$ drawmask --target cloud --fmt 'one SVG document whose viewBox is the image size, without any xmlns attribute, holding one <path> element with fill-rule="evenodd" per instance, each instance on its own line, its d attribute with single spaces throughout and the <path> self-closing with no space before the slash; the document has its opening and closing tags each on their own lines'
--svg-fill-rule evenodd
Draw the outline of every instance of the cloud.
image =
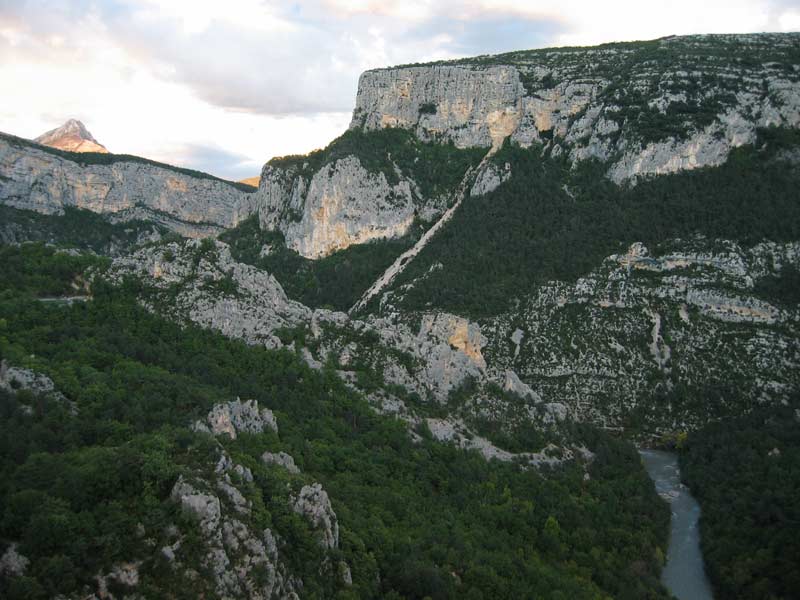
<svg viewBox="0 0 800 600">
<path fill-rule="evenodd" d="M 176 155 L 180 157 L 176 164 L 205 172 L 211 172 L 220 177 L 236 181 L 254 176 L 258 171 L 260 165 L 254 164 L 250 157 L 240 153 L 228 151 L 216 145 L 186 144 L 177 149 Z"/>
<path fill-rule="evenodd" d="M 412 31 L 413 37 L 423 40 L 433 39 L 437 36 L 445 36 L 447 50 L 455 56 L 471 56 L 483 54 L 494 54 L 544 46 L 561 32 L 562 24 L 555 19 L 538 17 L 530 18 L 522 18 L 516 14 L 495 14 L 489 15 L 483 14 L 478 18 L 467 19 L 463 18 L 439 17 L 426 21 Z"/>
<path fill-rule="evenodd" d="M 273 115 L 305 114 L 352 110 L 358 75 L 368 68 L 516 49 L 544 44 L 553 34 L 553 24 L 474 6 L 464 10 L 452 2 L 433 3 L 383 2 L 309 2 L 287 5 L 260 3 L 253 0 L 230 0 L 224 3 L 178 0 L 167 3 L 121 0 L 66 2 L 51 0 L 24 0 L 0 9 L 0 22 L 12 22 L 11 29 L 26 42 L 16 48 L 40 60 L 91 62 L 109 52 L 123 54 L 119 63 L 133 63 L 172 82 L 181 82 L 205 101 L 228 110 Z"/>
</svg>

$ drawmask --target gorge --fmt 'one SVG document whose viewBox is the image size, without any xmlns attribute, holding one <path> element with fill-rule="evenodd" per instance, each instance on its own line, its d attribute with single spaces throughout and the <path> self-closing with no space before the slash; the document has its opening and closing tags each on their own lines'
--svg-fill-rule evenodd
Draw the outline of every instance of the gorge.
<svg viewBox="0 0 800 600">
<path fill-rule="evenodd" d="M 325 148 L 306 155 L 273 158 L 264 165 L 256 188 L 133 156 L 67 151 L 0 134 L 0 474 L 0 594 L 12 598 L 435 598 L 708 598 L 712 597 L 792 598 L 797 502 L 790 488 L 800 446 L 792 435 L 800 419 L 800 34 L 691 35 L 583 48 L 553 48 L 370 70 L 361 75 L 350 128 Z M 741 503 L 755 556 L 726 553 L 728 524 L 715 501 L 741 475 L 748 489 L 769 489 L 765 502 Z M 680 481 L 675 457 L 635 447 L 676 447 L 702 508 L 708 580 L 703 577 L 695 505 Z M 728 425 L 756 414 L 762 443 L 732 444 Z M 742 469 L 716 468 L 720 455 Z M 703 477 L 708 462 L 720 477 Z"/>
</svg>

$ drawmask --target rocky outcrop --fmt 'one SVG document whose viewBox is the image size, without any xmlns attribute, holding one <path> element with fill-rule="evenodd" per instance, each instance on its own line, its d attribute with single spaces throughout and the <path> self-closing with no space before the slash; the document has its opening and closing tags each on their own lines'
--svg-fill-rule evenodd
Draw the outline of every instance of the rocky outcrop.
<svg viewBox="0 0 800 600">
<path fill-rule="evenodd" d="M 216 594 L 225 598 L 246 598 L 252 600 L 268 600 L 272 598 L 296 598 L 296 591 L 302 587 L 302 583 L 290 575 L 280 557 L 276 537 L 269 528 L 257 532 L 247 523 L 250 511 L 238 489 L 231 485 L 229 475 L 223 471 L 217 485 L 223 492 L 224 501 L 212 491 L 210 483 L 202 480 L 190 481 L 183 477 L 179 478 L 171 492 L 171 499 L 196 521 L 206 550 L 202 563 L 211 573 Z M 181 546 L 179 542 L 161 550 L 163 555 L 178 568 L 182 560 Z M 229 499 L 241 499 L 238 504 Z"/>
<path fill-rule="evenodd" d="M 281 327 L 291 327 L 311 320 L 312 311 L 300 303 L 288 299 L 283 289 L 273 276 L 257 268 L 234 261 L 226 243 L 194 240 L 186 242 L 142 248 L 133 254 L 115 259 L 109 272 L 104 275 L 117 283 L 129 275 L 144 279 L 152 293 L 145 303 L 150 307 L 180 320 L 188 320 L 203 326 L 215 329 L 228 336 L 243 339 L 249 343 L 277 347 L 282 344 L 274 332 Z"/>
<path fill-rule="evenodd" d="M 407 232 L 413 221 L 415 209 L 409 181 L 403 179 L 391 186 L 382 172 L 373 173 L 364 168 L 357 157 L 349 156 L 325 165 L 309 176 L 298 173 L 296 169 L 285 169 L 267 164 L 262 173 L 259 191 L 259 216 L 262 229 L 283 231 L 287 246 L 305 257 L 315 259 L 352 245 L 379 239 L 399 237 Z"/>
<path fill-rule="evenodd" d="M 29 369 L 11 366 L 4 358 L 0 363 L 0 389 L 13 393 L 20 390 L 27 390 L 38 396 L 42 396 L 57 402 L 64 403 L 73 415 L 77 415 L 77 406 L 59 391 L 50 377 Z M 26 406 L 22 409 L 31 412 L 32 407 Z"/>
<path fill-rule="evenodd" d="M 480 171 L 470 191 L 470 196 L 478 196 L 486 194 L 498 188 L 501 184 L 509 179 L 511 175 L 510 165 L 506 164 L 502 170 L 492 163 L 489 163 L 484 169 Z"/>
<path fill-rule="evenodd" d="M 300 472 L 299 468 L 295 465 L 294 458 L 287 453 L 281 451 L 277 453 L 266 452 L 262 454 L 261 459 L 265 464 L 278 465 L 286 469 L 290 474 L 299 474 Z"/>
<path fill-rule="evenodd" d="M 23 576 L 30 563 L 30 560 L 18 552 L 18 544 L 12 542 L 6 549 L 0 558 L 0 576 L 9 577 Z"/>
<path fill-rule="evenodd" d="M 57 152 L 12 136 L 0 135 L 0 204 L 46 214 L 62 214 L 67 207 L 85 209 L 121 220 L 144 218 L 155 221 L 185 236 L 200 237 L 216 234 L 237 224 L 256 210 L 256 196 L 242 191 L 229 182 L 133 157 L 110 155 L 108 159 L 81 162 L 80 155 Z"/>
<path fill-rule="evenodd" d="M 27 390 L 36 394 L 47 395 L 56 395 L 60 398 L 64 398 L 56 389 L 55 385 L 51 379 L 47 376 L 29 369 L 11 366 L 5 359 L 0 362 L 0 389 L 12 392 L 21 389 Z"/>
<path fill-rule="evenodd" d="M 446 403 L 450 393 L 470 381 L 484 379 L 486 375 L 486 362 L 482 355 L 482 349 L 487 341 L 476 324 L 455 315 L 444 313 L 422 314 L 419 330 L 415 331 L 403 319 L 396 317 L 371 318 L 367 320 L 368 331 L 376 333 L 383 346 L 400 351 L 413 359 L 416 367 L 411 370 L 397 361 L 397 355 L 375 355 L 371 358 L 362 354 L 371 352 L 369 348 L 359 348 L 360 360 L 368 360 L 382 375 L 387 382 L 402 386 L 436 402 Z M 364 327 L 359 322 L 356 327 Z"/>
<path fill-rule="evenodd" d="M 225 434 L 232 439 L 236 439 L 239 433 L 249 433 L 253 434 L 262 433 L 268 429 L 278 433 L 278 426 L 272 411 L 266 408 L 259 408 L 257 400 L 249 400 L 242 402 L 238 397 L 235 401 L 215 405 L 204 420 L 196 422 L 193 426 L 194 431 L 205 431 L 216 436 Z"/>
<path fill-rule="evenodd" d="M 351 127 L 370 131 L 394 126 L 412 130 L 420 139 L 452 142 L 460 147 L 498 147 L 507 138 L 524 147 L 540 143 L 554 155 L 567 154 L 572 161 L 595 159 L 612 163 L 607 175 L 615 182 L 635 181 L 636 177 L 718 165 L 725 161 L 731 149 L 754 141 L 756 128 L 774 125 L 793 127 L 800 126 L 800 82 L 792 53 L 797 44 L 798 34 L 768 35 L 670 37 L 651 42 L 580 49 L 546 49 L 444 63 L 373 70 L 361 75 Z M 743 67 L 732 60 L 732 55 L 748 61 L 753 67 Z M 699 80 L 716 82 L 698 87 Z M 642 123 L 659 123 L 645 130 Z"/>
<path fill-rule="evenodd" d="M 293 508 L 295 512 L 307 518 L 320 535 L 320 542 L 325 548 L 330 549 L 338 548 L 339 542 L 339 529 L 337 516 L 333 510 L 328 495 L 318 482 L 311 485 L 303 486 L 294 502 Z"/>
<path fill-rule="evenodd" d="M 800 386 L 799 312 L 796 306 L 771 302 L 759 295 L 755 284 L 762 278 L 779 276 L 783 268 L 800 266 L 800 244 L 763 243 L 748 249 L 731 242 L 701 239 L 675 240 L 652 252 L 641 244 L 633 244 L 627 252 L 608 257 L 602 265 L 573 284 L 554 282 L 542 286 L 515 310 L 480 324 L 489 341 L 482 351 L 495 369 L 513 369 L 514 376 L 507 376 L 506 389 L 527 397 L 529 391 L 551 403 L 559 403 L 578 418 L 614 428 L 628 426 L 633 415 L 652 432 L 697 428 L 716 414 L 743 411 L 754 402 L 781 402 Z"/>
<path fill-rule="evenodd" d="M 543 466 L 554 467 L 577 458 L 589 463 L 594 458 L 593 454 L 583 447 L 574 448 L 557 446 L 553 444 L 549 444 L 539 452 L 512 453 L 496 446 L 489 440 L 470 431 L 466 425 L 459 420 L 434 418 L 428 418 L 425 423 L 433 438 L 439 441 L 452 443 L 462 448 L 480 452 L 487 461 L 496 460 L 503 462 L 510 462 L 514 461 L 525 466 L 538 468 Z"/>
</svg>

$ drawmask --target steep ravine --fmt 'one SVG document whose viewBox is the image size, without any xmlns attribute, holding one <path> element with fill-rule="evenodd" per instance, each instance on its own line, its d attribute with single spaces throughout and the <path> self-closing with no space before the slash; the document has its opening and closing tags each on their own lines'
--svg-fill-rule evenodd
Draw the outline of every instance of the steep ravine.
<svg viewBox="0 0 800 600">
<path fill-rule="evenodd" d="M 444 213 L 434 225 L 430 227 L 412 247 L 400 255 L 395 261 L 367 290 L 359 300 L 350 310 L 350 314 L 356 313 L 367 305 L 369 301 L 387 287 L 425 247 L 441 228 L 449 222 L 462 203 L 472 183 L 479 179 L 486 167 L 487 161 L 495 151 L 493 147 L 487 154 L 475 170 L 470 169 L 466 172 L 458 189 L 455 203 L 448 209 Z"/>
</svg>

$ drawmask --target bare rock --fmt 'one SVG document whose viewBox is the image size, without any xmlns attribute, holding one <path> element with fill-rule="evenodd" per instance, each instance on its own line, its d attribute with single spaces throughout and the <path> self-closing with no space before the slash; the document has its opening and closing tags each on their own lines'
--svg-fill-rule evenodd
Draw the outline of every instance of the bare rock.
<svg viewBox="0 0 800 600">
<path fill-rule="evenodd" d="M 266 452 L 260 457 L 265 464 L 273 464 L 281 466 L 291 473 L 296 474 L 300 473 L 299 469 L 295 464 L 293 457 L 287 453 L 281 451 L 277 453 Z"/>
<path fill-rule="evenodd" d="M 249 400 L 242 402 L 238 397 L 236 401 L 215 405 L 204 421 L 198 421 L 194 426 L 194 430 L 208 431 L 214 435 L 226 434 L 232 439 L 236 439 L 237 434 L 244 432 L 249 433 L 263 433 L 267 428 L 277 433 L 278 429 L 276 420 L 271 410 L 266 408 L 260 409 L 256 400 Z"/>
<path fill-rule="evenodd" d="M 308 519 L 312 525 L 320 532 L 321 537 L 320 542 L 325 548 L 333 549 L 338 547 L 339 539 L 339 531 L 338 520 L 332 508 L 328 495 L 318 482 L 311 485 L 303 486 L 294 503 L 294 511 Z"/>
<path fill-rule="evenodd" d="M 7 576 L 23 576 L 30 563 L 29 559 L 18 552 L 18 544 L 12 543 L 6 550 L 0 558 L 0 575 Z"/>
</svg>

